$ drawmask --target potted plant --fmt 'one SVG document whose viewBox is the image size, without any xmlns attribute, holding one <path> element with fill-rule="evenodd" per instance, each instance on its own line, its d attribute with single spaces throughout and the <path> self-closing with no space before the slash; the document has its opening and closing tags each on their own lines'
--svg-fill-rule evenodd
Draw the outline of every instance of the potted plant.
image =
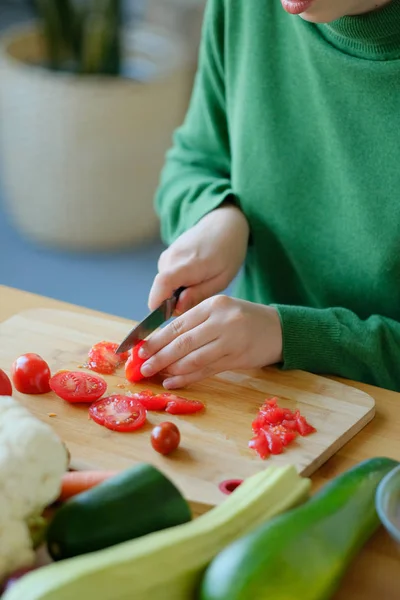
<svg viewBox="0 0 400 600">
<path fill-rule="evenodd" d="M 8 211 L 19 229 L 28 237 L 47 245 L 76 249 L 100 250 L 115 249 L 146 241 L 157 235 L 158 223 L 153 207 L 153 199 L 166 151 L 170 144 L 173 131 L 182 121 L 190 92 L 194 65 L 185 63 L 179 40 L 149 26 L 138 10 L 134 27 L 123 11 L 123 0 L 33 0 L 37 18 L 32 24 L 7 31 L 0 41 L 0 162 L 2 186 Z"/>
</svg>

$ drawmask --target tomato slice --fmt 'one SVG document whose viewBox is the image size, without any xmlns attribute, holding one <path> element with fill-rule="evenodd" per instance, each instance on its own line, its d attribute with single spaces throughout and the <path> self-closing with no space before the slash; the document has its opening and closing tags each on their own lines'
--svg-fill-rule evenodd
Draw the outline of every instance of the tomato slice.
<svg viewBox="0 0 400 600">
<path fill-rule="evenodd" d="M 203 403 L 199 401 L 195 400 L 190 400 L 175 395 L 171 393 L 164 393 L 159 395 L 163 398 L 167 400 L 165 411 L 171 414 L 179 415 L 184 414 L 193 414 L 202 411 L 205 407 Z"/>
<path fill-rule="evenodd" d="M 126 361 L 128 357 L 128 353 L 118 354 L 116 352 L 118 344 L 111 342 L 103 341 L 94 345 L 90 350 L 88 356 L 88 361 L 87 366 L 92 370 L 102 374 L 113 374 L 118 367 Z"/>
<path fill-rule="evenodd" d="M 147 415 L 146 410 L 142 404 L 133 397 L 125 396 L 116 394 L 103 398 L 92 404 L 89 408 L 89 415 L 95 422 L 113 431 L 128 432 L 136 430 L 140 428 L 145 424 Z"/>
<path fill-rule="evenodd" d="M 0 396 L 11 396 L 12 394 L 12 385 L 10 380 L 6 373 L 1 369 L 0 370 Z"/>
<path fill-rule="evenodd" d="M 43 358 L 37 354 L 33 353 L 28 353 L 18 357 L 12 365 L 11 374 L 15 388 L 20 392 L 26 394 L 42 394 L 50 391 L 49 381 L 51 375 L 49 366 Z"/>
<path fill-rule="evenodd" d="M 145 341 L 141 341 L 132 348 L 131 353 L 126 363 L 125 368 L 125 375 L 127 380 L 134 383 L 140 381 L 144 378 L 140 370 L 145 361 L 138 356 L 138 353 Z"/>
<path fill-rule="evenodd" d="M 64 371 L 60 371 L 53 376 L 50 380 L 50 388 L 61 398 L 71 403 L 90 403 L 99 399 L 105 393 L 107 386 L 105 380 L 98 376 L 82 372 Z"/>
<path fill-rule="evenodd" d="M 141 403 L 147 410 L 154 411 L 164 411 L 168 403 L 168 399 L 163 394 L 159 394 L 155 395 L 149 390 L 145 390 L 140 392 L 133 394 L 133 397 Z"/>
</svg>

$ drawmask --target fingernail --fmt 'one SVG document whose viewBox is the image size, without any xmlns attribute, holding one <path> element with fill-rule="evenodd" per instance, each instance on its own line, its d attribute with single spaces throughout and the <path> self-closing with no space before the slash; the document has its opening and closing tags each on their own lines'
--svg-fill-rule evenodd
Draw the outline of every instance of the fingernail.
<svg viewBox="0 0 400 600">
<path fill-rule="evenodd" d="M 163 387 L 166 389 L 174 389 L 174 383 L 173 379 L 166 379 L 163 383 Z"/>
<path fill-rule="evenodd" d="M 148 377 L 152 375 L 153 373 L 152 365 L 147 363 L 145 363 L 141 368 L 141 373 L 144 377 Z"/>
<path fill-rule="evenodd" d="M 144 347 L 141 347 L 139 350 L 138 355 L 140 358 L 145 359 L 148 357 L 148 353 Z"/>
</svg>

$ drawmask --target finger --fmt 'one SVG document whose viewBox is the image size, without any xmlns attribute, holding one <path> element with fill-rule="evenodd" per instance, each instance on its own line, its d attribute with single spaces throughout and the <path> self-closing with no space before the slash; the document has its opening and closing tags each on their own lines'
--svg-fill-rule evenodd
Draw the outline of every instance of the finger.
<svg viewBox="0 0 400 600">
<path fill-rule="evenodd" d="M 157 274 L 154 280 L 149 294 L 148 305 L 151 311 L 156 309 L 163 301 L 172 296 L 174 290 L 182 286 L 176 283 L 177 277 L 180 277 L 179 272 L 167 272 Z"/>
<path fill-rule="evenodd" d="M 225 356 L 220 358 L 220 360 L 201 369 L 189 374 L 170 377 L 164 380 L 163 385 L 166 389 L 170 390 L 183 388 L 225 371 L 229 369 L 229 358 Z"/>
<path fill-rule="evenodd" d="M 189 311 L 183 315 L 176 318 L 172 322 L 161 329 L 153 333 L 149 339 L 145 341 L 139 352 L 140 359 L 148 359 L 179 337 L 205 322 L 210 315 L 206 303 L 203 303 Z"/>
<path fill-rule="evenodd" d="M 175 290 L 181 287 L 185 287 L 187 288 L 200 283 L 204 278 L 198 268 L 194 269 L 191 263 L 189 263 L 182 266 L 171 269 L 167 269 L 157 274 L 155 278 L 150 291 L 148 303 L 150 310 L 154 310 L 166 299 L 172 296 Z"/>
<path fill-rule="evenodd" d="M 164 370 L 168 367 L 199 348 L 204 345 L 208 344 L 216 338 L 215 325 L 208 326 L 203 323 L 192 329 L 173 340 L 165 346 L 142 365 L 141 372 L 145 377 L 150 377 Z"/>
<path fill-rule="evenodd" d="M 176 314 L 182 314 L 201 303 L 203 301 L 224 290 L 226 286 L 226 279 L 223 273 L 222 273 L 199 284 L 188 287 L 180 296 L 176 308 Z"/>
<path fill-rule="evenodd" d="M 208 343 L 204 344 L 170 365 L 166 370 L 167 377 L 181 375 L 188 375 L 192 373 L 206 368 L 208 365 L 216 363 L 220 360 L 223 353 L 221 346 L 221 338 L 218 337 Z"/>
</svg>

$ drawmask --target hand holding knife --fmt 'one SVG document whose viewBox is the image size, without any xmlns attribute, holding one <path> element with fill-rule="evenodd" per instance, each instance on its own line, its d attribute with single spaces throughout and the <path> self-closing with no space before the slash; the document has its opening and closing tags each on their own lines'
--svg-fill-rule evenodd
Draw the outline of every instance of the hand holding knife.
<svg viewBox="0 0 400 600">
<path fill-rule="evenodd" d="M 125 352 L 129 350 L 139 342 L 145 339 L 153 332 L 172 317 L 180 295 L 185 290 L 185 286 L 177 289 L 171 297 L 166 299 L 157 309 L 152 312 L 141 322 L 133 328 L 122 342 L 116 351 L 117 354 Z"/>
</svg>

